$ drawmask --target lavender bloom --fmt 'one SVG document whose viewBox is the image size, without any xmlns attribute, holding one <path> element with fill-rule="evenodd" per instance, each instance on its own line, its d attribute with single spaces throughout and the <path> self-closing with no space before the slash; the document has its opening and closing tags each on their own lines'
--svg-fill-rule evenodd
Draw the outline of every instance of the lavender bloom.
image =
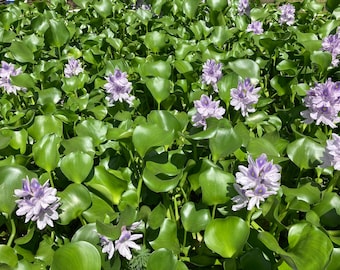
<svg viewBox="0 0 340 270">
<path fill-rule="evenodd" d="M 115 241 L 116 250 L 118 250 L 119 254 L 129 260 L 132 258 L 132 254 L 129 248 L 139 250 L 142 248 L 133 241 L 140 239 L 144 236 L 141 234 L 131 234 L 131 230 L 127 230 L 125 226 L 124 225 L 121 229 L 121 234 L 118 240 Z"/>
<path fill-rule="evenodd" d="M 6 61 L 1 61 L 0 76 L 0 87 L 3 87 L 6 93 L 10 94 L 11 93 L 17 94 L 17 91 L 24 91 L 25 89 L 11 84 L 11 76 L 16 76 L 22 73 L 21 68 L 15 69 L 15 67 L 13 64 L 5 62 Z"/>
<path fill-rule="evenodd" d="M 194 122 L 193 126 L 203 126 L 205 130 L 207 126 L 206 122 L 206 119 L 213 117 L 218 119 L 222 119 L 225 112 L 225 108 L 219 106 L 220 101 L 212 101 L 212 96 L 208 97 L 207 95 L 202 95 L 200 99 L 193 102 L 196 109 L 196 113 L 193 115 L 192 120 Z"/>
<path fill-rule="evenodd" d="M 69 62 L 65 65 L 64 74 L 66 78 L 69 78 L 73 76 L 76 76 L 84 71 L 81 65 L 80 61 L 73 58 L 71 58 L 67 61 Z"/>
<path fill-rule="evenodd" d="M 260 202 L 262 202 L 271 195 L 277 194 L 280 186 L 280 166 L 274 165 L 272 161 L 268 162 L 266 154 L 263 154 L 254 161 L 249 155 L 248 158 L 248 167 L 240 165 L 239 168 L 239 172 L 236 173 L 236 184 L 233 186 L 238 193 L 239 194 L 231 199 L 237 204 L 232 206 L 232 210 L 235 211 L 239 210 L 247 206 L 247 210 L 251 210 L 255 206 L 260 209 Z"/>
<path fill-rule="evenodd" d="M 264 30 L 263 29 L 262 22 L 258 21 L 253 21 L 255 22 L 250 23 L 248 26 L 246 31 L 249 32 L 253 32 L 255 34 L 262 34 Z"/>
<path fill-rule="evenodd" d="M 251 82 L 249 78 L 245 78 L 244 82 L 240 82 L 238 83 L 238 87 L 236 88 L 231 89 L 231 99 L 230 103 L 234 108 L 236 110 L 241 110 L 241 113 L 243 117 L 248 116 L 249 111 L 250 112 L 255 112 L 255 110 L 254 105 L 257 104 L 259 98 L 259 94 L 258 93 L 260 89 L 260 87 L 256 88 L 254 86 Z"/>
<path fill-rule="evenodd" d="M 59 216 L 56 210 L 59 206 L 59 199 L 56 195 L 57 191 L 55 188 L 50 188 L 47 180 L 42 187 L 36 178 L 32 178 L 31 183 L 28 178 L 23 180 L 23 185 L 22 189 L 17 189 L 14 191 L 15 195 L 22 199 L 16 200 L 19 209 L 15 212 L 19 216 L 26 216 L 25 221 L 26 222 L 30 221 L 28 220 L 36 221 L 38 229 L 42 230 L 48 225 L 54 227 L 53 220 L 57 220 Z"/>
<path fill-rule="evenodd" d="M 108 258 L 109 260 L 113 257 L 115 249 L 114 246 L 113 242 L 106 237 L 104 236 L 100 236 L 100 243 L 102 247 L 102 253 L 106 253 L 108 254 Z"/>
<path fill-rule="evenodd" d="M 282 24 L 292 25 L 294 24 L 295 16 L 295 8 L 293 5 L 289 4 L 286 4 L 279 7 L 280 12 L 281 10 L 281 15 L 279 21 L 279 22 L 282 26 Z"/>
<path fill-rule="evenodd" d="M 250 13 L 250 8 L 249 1 L 247 0 L 240 0 L 238 6 L 238 11 L 239 15 L 249 15 Z"/>
<path fill-rule="evenodd" d="M 340 122 L 340 118 L 338 116 L 340 109 L 340 82 L 332 82 L 330 78 L 324 83 L 316 83 L 315 87 L 310 89 L 307 93 L 307 96 L 303 100 L 307 110 L 301 112 L 301 115 L 305 118 L 304 122 L 308 124 L 312 123 L 315 121 L 317 126 L 322 123 L 331 127 L 332 128 L 336 128 L 336 123 Z"/>
<path fill-rule="evenodd" d="M 217 82 L 222 78 L 222 64 L 220 63 L 216 63 L 215 60 L 208 60 L 204 63 L 202 72 L 202 82 L 208 85 L 212 85 L 215 92 L 218 92 Z"/>
<path fill-rule="evenodd" d="M 322 42 L 322 50 L 324 51 L 328 51 L 332 56 L 332 65 L 333 67 L 337 67 L 339 65 L 340 61 L 338 58 L 338 57 L 340 54 L 340 27 L 339 28 L 338 26 L 337 33 L 333 35 L 329 35 L 329 36 L 324 38 Z"/>
<path fill-rule="evenodd" d="M 322 159 L 323 162 L 322 167 L 326 168 L 327 167 L 333 166 L 335 170 L 340 170 L 340 138 L 337 134 L 333 133 L 332 135 L 332 139 L 326 141 L 327 144 L 324 155 Z"/>
<path fill-rule="evenodd" d="M 112 104 L 119 100 L 121 102 L 126 101 L 131 107 L 133 100 L 136 98 L 129 93 L 132 91 L 132 83 L 128 81 L 127 77 L 127 73 L 123 72 L 118 69 L 116 69 L 113 74 L 109 74 L 109 75 L 110 76 L 106 77 L 107 82 L 104 86 L 105 89 L 108 94 L 107 98 L 110 104 Z"/>
<path fill-rule="evenodd" d="M 102 252 L 108 254 L 108 259 L 112 258 L 115 250 L 118 250 L 119 254 L 129 260 L 131 260 L 132 256 L 131 250 L 129 249 L 134 249 L 139 250 L 142 248 L 134 242 L 134 241 L 139 239 L 143 237 L 143 234 L 132 234 L 132 232 L 142 223 L 140 222 L 134 222 L 127 230 L 126 226 L 122 226 L 121 230 L 121 234 L 119 238 L 115 242 L 115 243 L 104 236 L 100 236 L 100 243 L 102 247 Z"/>
</svg>

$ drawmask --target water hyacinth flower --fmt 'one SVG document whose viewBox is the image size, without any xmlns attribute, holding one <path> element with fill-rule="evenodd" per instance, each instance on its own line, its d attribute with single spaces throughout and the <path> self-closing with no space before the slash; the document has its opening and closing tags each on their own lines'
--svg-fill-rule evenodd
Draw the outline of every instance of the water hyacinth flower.
<svg viewBox="0 0 340 270">
<path fill-rule="evenodd" d="M 64 74 L 66 78 L 69 78 L 73 76 L 76 76 L 84 71 L 79 60 L 72 58 L 71 58 L 67 61 L 69 62 L 65 65 Z"/>
<path fill-rule="evenodd" d="M 57 220 L 59 217 L 57 210 L 60 204 L 59 199 L 56 195 L 57 191 L 56 189 L 49 186 L 48 179 L 42 186 L 36 178 L 32 178 L 31 181 L 27 178 L 23 180 L 22 189 L 17 189 L 14 191 L 15 195 L 21 199 L 16 200 L 18 208 L 16 212 L 17 216 L 25 216 L 25 224 L 29 221 L 36 221 L 38 229 L 42 230 L 48 225 L 52 227 L 54 226 L 53 221 Z"/>
<path fill-rule="evenodd" d="M 337 30 L 336 34 L 325 37 L 322 42 L 322 50 L 331 53 L 332 57 L 332 65 L 333 67 L 337 67 L 339 65 L 340 61 L 338 58 L 338 57 L 340 54 L 340 27 L 338 27 Z"/>
<path fill-rule="evenodd" d="M 282 24 L 293 25 L 295 20 L 295 8 L 293 5 L 289 4 L 285 4 L 281 6 L 280 5 L 279 9 L 281 13 L 279 20 L 279 22 L 282 26 Z"/>
<path fill-rule="evenodd" d="M 318 125 L 322 123 L 331 127 L 331 128 L 335 128 L 336 124 L 340 122 L 340 118 L 338 116 L 340 109 L 340 82 L 333 82 L 330 78 L 324 83 L 316 83 L 315 87 L 314 87 L 307 91 L 307 95 L 303 100 L 304 104 L 307 108 L 307 110 L 301 112 L 301 115 L 305 118 L 304 123 L 310 124 L 314 122 Z"/>
<path fill-rule="evenodd" d="M 323 164 L 322 162 L 322 167 L 326 168 L 327 167 L 333 166 L 335 170 L 340 170 L 340 136 L 334 133 L 332 135 L 332 139 L 327 140 L 326 145 L 327 143 L 326 148 L 324 154 L 322 158 Z"/>
<path fill-rule="evenodd" d="M 246 30 L 248 32 L 253 32 L 255 34 L 262 34 L 264 32 L 262 24 L 262 22 L 258 21 L 253 21 L 253 22 L 249 24 Z"/>
<path fill-rule="evenodd" d="M 231 91 L 231 99 L 230 103 L 234 108 L 236 110 L 240 110 L 243 117 L 248 116 L 249 111 L 250 112 L 255 112 L 255 110 L 254 105 L 258 103 L 259 96 L 258 92 L 260 91 L 260 87 L 255 88 L 253 84 L 251 82 L 249 78 L 247 78 L 243 81 L 239 81 L 238 86 L 237 88 L 232 88 Z"/>
<path fill-rule="evenodd" d="M 247 210 L 252 210 L 255 206 L 260 209 L 260 203 L 270 196 L 277 194 L 280 186 L 280 182 L 281 176 L 280 171 L 281 167 L 279 165 L 275 165 L 272 161 L 268 162 L 266 154 L 263 154 L 254 161 L 251 156 L 248 156 L 248 167 L 241 165 L 238 167 L 240 171 L 236 173 L 236 184 L 234 184 L 234 187 L 238 194 L 238 195 L 232 198 L 232 200 L 235 204 L 231 207 L 233 211 L 237 211 L 243 208 L 247 207 Z"/>
<path fill-rule="evenodd" d="M 102 247 L 102 252 L 108 254 L 108 259 L 112 258 L 115 251 L 116 249 L 119 253 L 119 254 L 129 260 L 133 259 L 132 258 L 132 254 L 130 249 L 140 250 L 141 248 L 139 245 L 134 242 L 135 241 L 142 238 L 144 234 L 132 234 L 133 231 L 137 228 L 140 223 L 141 222 L 134 222 L 129 228 L 128 230 L 126 226 L 121 226 L 121 234 L 119 238 L 114 243 L 106 237 L 104 236 L 100 236 L 100 243 Z"/>
<path fill-rule="evenodd" d="M 198 127 L 203 126 L 205 130 L 207 126 L 206 119 L 211 118 L 222 119 L 225 112 L 225 110 L 223 107 L 219 107 L 220 101 L 213 101 L 211 95 L 209 98 L 208 96 L 203 94 L 199 100 L 194 101 L 194 105 L 196 109 L 196 113 L 192 116 L 193 125 Z"/>
<path fill-rule="evenodd" d="M 10 63 L 4 62 L 6 61 L 1 61 L 0 76 L 0 87 L 3 87 L 6 93 L 9 94 L 14 93 L 12 94 L 17 94 L 17 91 L 24 91 L 25 89 L 18 86 L 13 85 L 11 81 L 11 76 L 16 76 L 22 73 L 21 68 L 16 69 L 14 65 Z"/>
<path fill-rule="evenodd" d="M 107 81 L 107 82 L 104 86 L 105 89 L 108 94 L 107 99 L 112 106 L 115 102 L 119 101 L 121 102 L 125 101 L 131 106 L 133 101 L 135 97 L 129 93 L 132 91 L 132 83 L 128 81 L 126 72 L 123 72 L 118 69 L 116 69 L 113 74 L 109 74 L 109 76 L 105 77 Z"/>
<path fill-rule="evenodd" d="M 249 0 L 240 0 L 238 6 L 238 14 L 241 15 L 249 15 L 250 13 L 250 9 Z"/>
<path fill-rule="evenodd" d="M 202 82 L 208 85 L 212 85 L 213 88 L 215 92 L 218 92 L 217 82 L 222 78 L 222 63 L 216 63 L 216 61 L 214 60 L 209 59 L 204 63 L 202 73 Z"/>
</svg>

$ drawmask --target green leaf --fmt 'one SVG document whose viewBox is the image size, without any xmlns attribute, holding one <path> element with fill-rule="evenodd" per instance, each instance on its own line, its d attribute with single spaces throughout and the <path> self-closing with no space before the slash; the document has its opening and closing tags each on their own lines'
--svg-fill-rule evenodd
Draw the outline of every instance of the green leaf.
<svg viewBox="0 0 340 270">
<path fill-rule="evenodd" d="M 331 12 L 335 10 L 337 8 L 338 8 L 340 3 L 339 0 L 327 0 L 326 2 L 326 6 L 327 10 L 329 10 Z"/>
<path fill-rule="evenodd" d="M 21 41 L 12 41 L 11 45 L 9 48 L 10 51 L 16 61 L 23 63 L 35 63 L 34 56 L 33 52 L 29 49 L 25 43 Z"/>
<path fill-rule="evenodd" d="M 92 3 L 93 0 L 73 0 L 73 4 L 74 3 L 79 7 L 82 9 L 87 9 L 88 5 L 91 3 Z"/>
<path fill-rule="evenodd" d="M 254 248 L 249 251 L 242 256 L 240 260 L 240 264 L 243 270 L 244 269 L 256 269 L 267 270 L 271 270 L 272 268 L 270 261 L 266 260 L 262 252 L 259 248 Z"/>
<path fill-rule="evenodd" d="M 50 46 L 59 48 L 66 44 L 70 38 L 70 34 L 63 20 L 50 19 L 49 22 L 49 28 L 46 30 L 45 35 L 45 39 Z"/>
<path fill-rule="evenodd" d="M 168 146 L 172 144 L 175 136 L 173 131 L 169 131 L 161 129 L 158 125 L 154 124 L 144 124 L 136 127 L 133 133 L 132 138 L 133 143 L 138 153 L 143 157 L 150 148 L 157 146 Z"/>
<path fill-rule="evenodd" d="M 207 227 L 204 236 L 204 240 L 208 248 L 225 258 L 231 258 L 235 256 L 241 252 L 244 246 L 248 239 L 250 233 L 250 229 L 248 225 L 244 220 L 239 217 L 234 216 L 230 216 L 224 219 L 215 219 L 210 222 Z"/>
<path fill-rule="evenodd" d="M 60 168 L 64 175 L 71 181 L 77 183 L 82 183 L 86 178 L 89 174 L 92 169 L 93 165 L 93 160 L 91 156 L 83 152 L 77 151 L 79 152 L 73 152 L 63 157 L 60 163 Z"/>
<path fill-rule="evenodd" d="M 268 140 L 264 138 L 251 138 L 249 142 L 247 148 L 247 149 L 249 152 L 249 154 L 255 157 L 259 156 L 263 153 L 264 153 L 268 156 L 268 160 L 269 159 L 280 157 L 280 153 L 279 152 L 273 144 Z"/>
<path fill-rule="evenodd" d="M 95 222 L 98 220 L 103 222 L 108 220 L 111 221 L 115 218 L 117 217 L 117 213 L 115 213 L 111 205 L 110 205 L 104 200 L 99 196 L 95 195 L 94 193 L 90 193 L 91 199 L 91 207 L 83 212 L 82 216 L 86 219 L 87 222 Z"/>
<path fill-rule="evenodd" d="M 166 46 L 166 34 L 162 32 L 157 31 L 153 31 L 151 32 L 147 32 L 145 36 L 144 41 L 145 46 L 153 52 L 156 53 L 162 51 L 160 50 Z"/>
<path fill-rule="evenodd" d="M 60 224 L 64 225 L 68 225 L 72 221 L 77 218 L 81 216 L 83 212 L 89 208 L 91 204 L 91 199 L 90 194 L 88 190 L 84 185 L 72 183 L 66 187 L 63 191 L 58 193 L 58 195 L 61 199 L 61 205 L 60 207 L 62 211 L 60 215 Z"/>
<path fill-rule="evenodd" d="M 162 203 L 159 203 L 152 211 L 149 216 L 148 219 L 148 223 L 151 229 L 152 228 L 154 230 L 158 229 L 161 225 L 163 223 L 164 219 L 166 216 L 167 209 L 165 207 Z"/>
<path fill-rule="evenodd" d="M 104 122 L 94 119 L 87 119 L 78 124 L 75 128 L 75 131 L 78 136 L 88 136 L 92 138 L 93 140 L 94 146 L 98 146 L 99 145 L 106 140 L 106 136 L 108 128 L 108 127 Z"/>
<path fill-rule="evenodd" d="M 196 233 L 206 229 L 206 227 L 211 220 L 211 217 L 209 209 L 204 209 L 196 210 L 195 204 L 192 201 L 185 203 L 181 209 L 181 218 L 183 226 L 186 231 Z"/>
<path fill-rule="evenodd" d="M 95 246 L 87 242 L 83 241 L 68 243 L 56 250 L 51 267 L 51 270 L 101 270 L 101 259 L 99 251 L 97 250 Z"/>
<path fill-rule="evenodd" d="M 176 166 L 169 162 L 165 163 L 158 163 L 150 161 L 147 161 L 144 169 L 142 177 L 144 182 L 148 188 L 155 192 L 167 192 L 175 188 L 179 182 L 182 177 L 182 170 L 179 170 Z"/>
<path fill-rule="evenodd" d="M 94 157 L 95 153 L 95 148 L 93 144 L 93 140 L 92 137 L 88 136 L 76 136 L 78 137 L 73 137 L 69 139 L 61 141 L 62 146 L 65 148 L 64 153 L 66 155 L 78 151 L 86 153 L 92 157 Z"/>
<path fill-rule="evenodd" d="M 175 66 L 175 67 L 179 73 L 184 74 L 190 72 L 194 71 L 193 70 L 193 68 L 191 64 L 190 63 L 190 62 L 183 60 L 176 60 L 174 64 Z"/>
<path fill-rule="evenodd" d="M 112 2 L 109 0 L 98 0 L 100 1 L 95 1 L 95 4 L 94 2 L 93 6 L 96 11 L 101 17 L 105 18 L 111 15 L 112 13 Z"/>
<path fill-rule="evenodd" d="M 71 242 L 75 242 L 84 241 L 88 242 L 94 245 L 94 246 L 98 244 L 99 240 L 98 231 L 97 233 L 96 227 L 96 223 L 88 223 L 90 224 L 86 224 L 79 228 L 73 235 L 71 239 Z"/>
<path fill-rule="evenodd" d="M 150 244 L 154 250 L 165 248 L 172 251 L 176 254 L 179 254 L 180 250 L 180 247 L 179 242 L 177 236 L 177 227 L 175 222 L 169 219 L 165 219 L 160 228 L 160 229 L 158 237 L 154 240 L 150 242 Z"/>
<path fill-rule="evenodd" d="M 10 247 L 6 245 L 0 245 L 0 265 L 4 264 L 7 265 L 11 267 L 15 267 L 18 262 L 18 259 L 16 254 L 14 250 Z"/>
<path fill-rule="evenodd" d="M 120 201 L 122 193 L 127 189 L 127 183 L 128 182 L 117 176 L 113 170 L 108 171 L 105 167 L 101 166 L 96 166 L 94 170 L 94 174 L 92 179 L 88 182 L 86 182 L 87 185 L 102 194 L 103 196 L 114 204 L 118 205 Z"/>
<path fill-rule="evenodd" d="M 63 124 L 59 119 L 52 115 L 39 115 L 34 118 L 34 122 L 32 126 L 28 128 L 28 132 L 30 136 L 31 136 L 36 140 L 38 140 L 48 134 L 55 134 L 59 136 L 63 136 Z"/>
<path fill-rule="evenodd" d="M 171 75 L 172 69 L 171 71 L 171 66 L 168 62 L 159 60 L 161 61 L 159 61 L 145 62 L 141 67 L 141 76 L 144 77 L 152 76 L 153 77 L 160 77 L 164 79 L 169 79 Z"/>
<path fill-rule="evenodd" d="M 330 53 L 329 52 L 315 51 L 311 54 L 310 58 L 312 63 L 316 64 L 319 68 L 320 69 L 319 71 L 323 73 L 327 71 L 328 67 L 330 67 L 332 59 L 332 57 Z"/>
<path fill-rule="evenodd" d="M 186 16 L 190 19 L 193 19 L 195 16 L 199 5 L 199 1 L 193 0 L 184 0 L 183 3 L 183 11 Z"/>
<path fill-rule="evenodd" d="M 306 202 L 307 203 L 311 205 L 315 204 L 319 202 L 321 197 L 321 193 L 319 189 L 315 186 L 311 186 L 313 185 L 311 183 L 307 183 L 297 188 L 289 188 L 285 186 L 282 186 L 282 188 L 283 192 L 286 197 L 286 201 L 287 203 L 292 201 L 295 199 Z"/>
<path fill-rule="evenodd" d="M 301 169 L 308 169 L 317 166 L 320 162 L 323 155 L 324 149 L 321 145 L 306 137 L 295 140 L 287 146 L 287 154 L 290 160 L 291 160 Z"/>
<path fill-rule="evenodd" d="M 229 185 L 235 182 L 234 177 L 232 174 L 223 171 L 215 167 L 211 167 L 203 172 L 199 176 L 199 183 L 201 187 L 202 191 L 202 201 L 209 205 L 214 205 L 221 204 L 225 203 L 231 199 L 227 195 L 227 189 Z"/>
<path fill-rule="evenodd" d="M 227 1 L 221 0 L 207 0 L 207 3 L 210 8 L 214 11 L 222 11 L 227 5 Z"/>
<path fill-rule="evenodd" d="M 156 78 L 145 79 L 146 81 L 146 85 L 149 90 L 156 101 L 159 104 L 163 101 L 168 98 L 173 87 L 173 86 L 170 80 L 162 78 L 163 77 L 154 77 Z"/>
<path fill-rule="evenodd" d="M 247 78 L 256 79 L 258 82 L 260 79 L 260 68 L 258 64 L 254 61 L 249 59 L 239 59 L 232 62 L 229 62 L 228 66 L 236 73 L 244 79 Z"/>
<path fill-rule="evenodd" d="M 170 250 L 165 249 L 164 247 L 153 252 L 150 256 L 148 260 L 147 267 L 148 270 L 176 270 L 177 259 L 176 258 L 175 254 Z"/>
<path fill-rule="evenodd" d="M 34 89 L 35 87 L 35 82 L 33 78 L 29 74 L 23 73 L 16 76 L 11 76 L 11 81 L 14 85 L 22 87 L 29 89 Z"/>
<path fill-rule="evenodd" d="M 32 149 L 33 157 L 36 164 L 47 171 L 50 172 L 56 168 L 60 159 L 59 150 L 61 139 L 58 135 L 54 134 L 47 134 L 36 142 L 33 146 Z"/>
</svg>

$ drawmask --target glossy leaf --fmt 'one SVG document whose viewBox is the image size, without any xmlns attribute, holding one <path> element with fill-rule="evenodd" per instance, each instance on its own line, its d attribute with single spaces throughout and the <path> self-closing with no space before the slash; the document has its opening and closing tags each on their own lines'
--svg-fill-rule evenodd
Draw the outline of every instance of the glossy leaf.
<svg viewBox="0 0 340 270">
<path fill-rule="evenodd" d="M 228 195 L 228 189 L 227 191 L 228 186 L 235 182 L 233 174 L 231 174 L 214 167 L 212 167 L 202 172 L 199 176 L 199 183 L 201 187 L 202 191 L 202 201 L 209 205 L 214 205 L 226 203 L 231 198 Z"/>
<path fill-rule="evenodd" d="M 112 13 L 112 4 L 110 0 L 99 0 L 101 1 L 96 1 L 93 6 L 96 11 L 101 17 L 105 18 L 111 15 Z"/>
<path fill-rule="evenodd" d="M 154 61 L 152 62 L 147 62 L 142 65 L 141 70 L 141 74 L 144 78 L 145 75 L 146 77 L 150 76 L 155 77 L 159 77 L 164 79 L 168 79 L 171 75 L 171 66 L 168 62 L 164 61 Z"/>
<path fill-rule="evenodd" d="M 211 217 L 209 209 L 203 209 L 197 210 L 194 203 L 192 202 L 188 202 L 183 205 L 183 206 L 181 210 L 181 218 L 183 226 L 186 231 L 196 233 L 205 229 L 211 219 Z"/>
<path fill-rule="evenodd" d="M 87 119 L 78 124 L 75 128 L 75 130 L 78 136 L 88 136 L 92 138 L 93 140 L 94 145 L 97 146 L 106 140 L 106 136 L 108 128 L 103 122 L 98 120 L 92 119 Z"/>
<path fill-rule="evenodd" d="M 210 8 L 215 11 L 221 11 L 227 6 L 227 2 L 223 0 L 207 0 L 207 3 Z"/>
<path fill-rule="evenodd" d="M 243 248 L 249 237 L 250 229 L 247 223 L 242 219 L 238 217 L 234 216 L 230 216 L 224 219 L 215 219 L 210 222 L 206 228 L 204 240 L 207 246 L 213 251 L 225 258 L 231 258 L 235 256 L 241 252 Z"/>
<path fill-rule="evenodd" d="M 58 135 L 54 134 L 47 134 L 35 143 L 32 148 L 33 156 L 35 163 L 40 167 L 44 169 L 49 172 L 50 172 L 56 168 L 60 159 L 59 150 L 61 139 Z"/>
<path fill-rule="evenodd" d="M 60 160 L 60 168 L 64 175 L 71 181 L 76 183 L 80 183 L 84 181 L 89 174 L 92 169 L 93 165 L 93 160 L 91 156 L 83 152 L 77 151 L 79 152 L 73 152 L 68 154 Z"/>
<path fill-rule="evenodd" d="M 166 38 L 166 34 L 158 31 L 152 31 L 154 32 L 150 32 L 146 33 L 144 40 L 144 43 L 147 47 L 149 49 L 153 52 L 160 52 L 162 48 L 164 48 L 166 44 L 165 42 Z"/>
<path fill-rule="evenodd" d="M 28 128 L 28 133 L 36 140 L 38 140 L 48 134 L 55 134 L 59 136 L 63 136 L 63 124 L 59 119 L 52 115 L 39 115 L 34 118 L 34 122 L 32 126 Z"/>
<path fill-rule="evenodd" d="M 80 242 L 75 242 L 66 244 L 58 249 L 57 250 L 54 255 L 53 260 L 51 267 L 51 270 L 101 270 L 101 259 L 99 251 L 97 250 L 95 246 L 87 242 L 83 241 L 78 241 Z"/>
<path fill-rule="evenodd" d="M 164 249 L 166 248 L 162 248 L 157 250 L 152 253 L 148 260 L 147 267 L 148 270 L 176 270 L 176 266 L 177 260 L 175 254 L 170 250 Z"/>
<path fill-rule="evenodd" d="M 258 64 L 254 61 L 249 59 L 239 59 L 229 63 L 229 67 L 236 73 L 243 78 L 243 79 L 248 78 L 259 80 L 260 78 L 260 68 Z"/>
<path fill-rule="evenodd" d="M 70 38 L 70 34 L 66 26 L 65 25 L 64 21 L 60 20 L 51 19 L 50 21 L 49 19 L 49 28 L 46 30 L 45 35 L 45 39 L 48 43 L 50 46 L 54 46 L 58 48 L 62 47 L 69 39 Z"/>
<path fill-rule="evenodd" d="M 294 141 L 287 146 L 287 153 L 289 158 L 301 169 L 306 169 L 314 167 L 319 163 L 320 163 L 321 157 L 323 156 L 324 148 L 319 144 L 306 137 L 305 137 Z"/>
<path fill-rule="evenodd" d="M 20 41 L 13 41 L 9 49 L 13 56 L 16 61 L 23 63 L 33 63 L 35 62 L 33 53 L 27 46 L 24 42 Z"/>
<path fill-rule="evenodd" d="M 60 215 L 60 223 L 65 226 L 75 219 L 81 216 L 83 212 L 89 208 L 91 204 L 91 199 L 90 194 L 86 187 L 80 184 L 73 183 L 67 186 L 63 191 L 58 193 L 58 195 L 61 199 L 61 205 L 60 207 L 62 211 Z"/>
<path fill-rule="evenodd" d="M 177 227 L 175 222 L 169 219 L 164 219 L 164 221 L 161 226 L 160 229 L 158 237 L 154 240 L 150 242 L 150 244 L 154 250 L 165 248 L 172 251 L 176 254 L 179 254 L 180 250 L 180 247 L 179 242 L 177 236 Z"/>
<path fill-rule="evenodd" d="M 146 79 L 146 85 L 149 90 L 156 101 L 159 104 L 163 101 L 169 97 L 172 86 L 171 81 L 160 77 L 156 77 L 154 78 Z"/>
<path fill-rule="evenodd" d="M 4 264 L 12 268 L 15 267 L 18 261 L 18 258 L 14 250 L 10 247 L 6 245 L 0 245 L 0 265 Z"/>
</svg>

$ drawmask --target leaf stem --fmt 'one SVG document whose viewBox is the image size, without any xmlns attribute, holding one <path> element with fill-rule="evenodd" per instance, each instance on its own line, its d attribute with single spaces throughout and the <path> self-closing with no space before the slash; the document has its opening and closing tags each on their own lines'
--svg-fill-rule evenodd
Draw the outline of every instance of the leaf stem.
<svg viewBox="0 0 340 270">
<path fill-rule="evenodd" d="M 14 222 L 14 219 L 11 218 L 10 220 L 11 226 L 11 233 L 7 243 L 7 246 L 11 246 L 13 242 L 14 238 L 16 234 L 16 226 Z"/>
</svg>

